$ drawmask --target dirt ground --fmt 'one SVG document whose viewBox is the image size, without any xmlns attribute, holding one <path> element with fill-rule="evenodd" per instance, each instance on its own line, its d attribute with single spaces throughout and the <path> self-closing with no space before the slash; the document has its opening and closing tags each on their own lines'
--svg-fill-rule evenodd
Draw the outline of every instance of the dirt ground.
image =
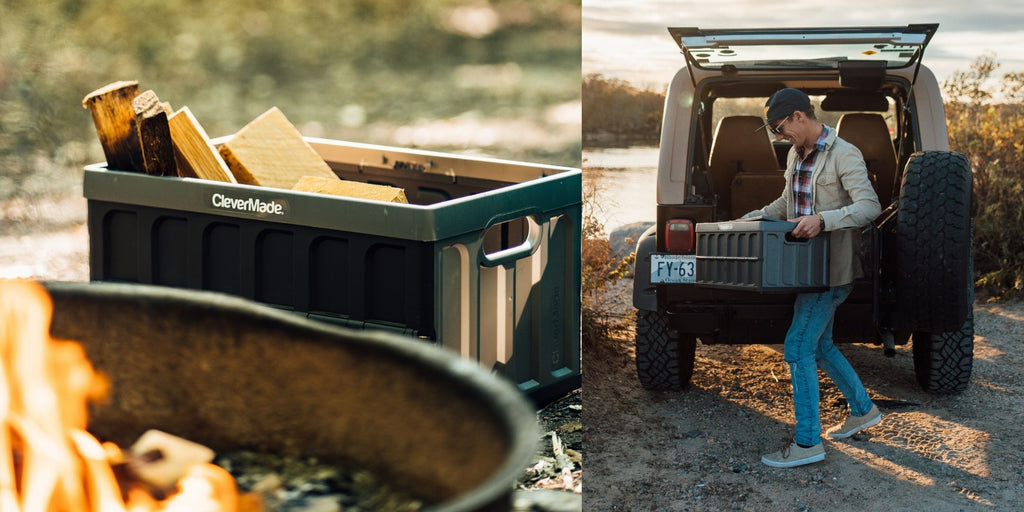
<svg viewBox="0 0 1024 512">
<path fill-rule="evenodd" d="M 966 510 L 1024 510 L 1024 383 L 1019 377 L 1024 367 L 1024 303 L 981 304 L 975 305 L 976 332 L 974 370 L 970 387 L 960 395 L 936 396 L 922 392 L 915 381 L 911 346 L 897 347 L 896 357 L 887 359 L 879 345 L 840 345 L 884 415 L 882 423 L 844 441 L 826 441 L 827 458 L 821 463 L 790 469 L 776 469 L 761 465 L 760 455 L 777 450 L 791 435 L 794 423 L 789 375 L 779 346 L 698 346 L 693 383 L 683 392 L 648 392 L 636 380 L 632 330 L 619 331 L 605 345 L 584 347 L 583 419 L 586 472 L 584 511 L 670 510 L 675 511 L 732 510 L 770 511 L 893 510 L 962 511 Z M 846 414 L 841 392 L 821 373 L 822 430 L 842 422 Z M 620 293 L 629 293 L 631 280 L 620 281 Z"/>
<path fill-rule="evenodd" d="M 976 342 L 973 382 L 964 394 L 935 397 L 920 391 L 914 379 L 911 347 L 899 347 L 895 358 L 884 357 L 880 346 L 841 345 L 885 416 L 881 424 L 844 441 L 826 441 L 827 459 L 821 463 L 785 471 L 761 466 L 760 455 L 777 449 L 791 433 L 793 420 L 788 373 L 778 346 L 699 346 L 693 384 L 684 392 L 646 392 L 635 378 L 631 331 L 616 332 L 606 343 L 584 347 L 582 407 L 578 393 L 552 404 L 538 416 L 543 431 L 556 431 L 569 449 L 583 455 L 586 479 L 578 468 L 573 473 L 573 488 L 583 483 L 583 511 L 669 510 L 674 511 L 730 510 L 779 511 L 840 510 L 930 510 L 935 511 L 1024 510 L 1024 381 L 1018 378 L 1024 367 L 1024 303 L 975 304 Z M 71 185 L 65 198 L 0 201 L 0 277 L 36 277 L 55 280 L 88 280 L 88 235 L 81 189 Z M 825 428 L 841 422 L 845 414 L 839 392 L 826 377 L 822 377 L 822 421 Z M 619 314 L 628 314 L 631 280 L 625 279 L 612 294 Z M 549 510 L 576 508 L 559 493 Z M 559 487 L 556 481 L 541 485 L 535 479 L 528 489 Z M 543 455 L 551 438 L 544 436 L 538 449 Z M 582 442 L 579 415 L 582 408 Z"/>
</svg>

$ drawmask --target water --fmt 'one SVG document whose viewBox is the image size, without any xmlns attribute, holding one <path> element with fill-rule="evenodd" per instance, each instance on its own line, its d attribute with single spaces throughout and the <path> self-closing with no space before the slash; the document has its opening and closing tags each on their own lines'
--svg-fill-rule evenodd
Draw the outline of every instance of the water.
<svg viewBox="0 0 1024 512">
<path fill-rule="evenodd" d="M 610 233 L 619 227 L 636 223 L 653 223 L 656 219 L 656 182 L 658 158 L 658 147 L 631 147 L 620 148 L 584 149 L 583 154 L 583 171 L 585 180 L 595 179 L 597 187 L 597 199 L 594 209 L 595 216 L 604 223 L 606 233 Z"/>
</svg>

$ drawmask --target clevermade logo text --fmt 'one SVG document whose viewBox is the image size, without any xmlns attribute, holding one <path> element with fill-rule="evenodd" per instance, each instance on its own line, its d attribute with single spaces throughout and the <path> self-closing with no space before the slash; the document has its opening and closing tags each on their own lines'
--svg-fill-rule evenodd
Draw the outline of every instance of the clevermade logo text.
<svg viewBox="0 0 1024 512">
<path fill-rule="evenodd" d="M 231 197 L 219 192 L 211 194 L 211 203 L 213 207 L 220 209 L 236 211 L 264 216 L 265 215 L 272 215 L 283 216 L 287 214 L 287 210 L 286 203 L 281 200 L 276 200 L 266 201 L 258 198 L 252 197 L 243 198 Z"/>
</svg>

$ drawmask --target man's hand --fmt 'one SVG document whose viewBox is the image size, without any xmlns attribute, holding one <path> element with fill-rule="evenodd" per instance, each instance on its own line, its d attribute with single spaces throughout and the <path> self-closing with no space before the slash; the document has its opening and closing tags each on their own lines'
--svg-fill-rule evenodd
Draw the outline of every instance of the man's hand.
<svg viewBox="0 0 1024 512">
<path fill-rule="evenodd" d="M 821 231 L 820 227 L 821 217 L 817 214 L 805 216 L 792 219 L 789 221 L 797 224 L 793 230 L 792 235 L 797 238 L 812 238 L 818 235 Z"/>
</svg>

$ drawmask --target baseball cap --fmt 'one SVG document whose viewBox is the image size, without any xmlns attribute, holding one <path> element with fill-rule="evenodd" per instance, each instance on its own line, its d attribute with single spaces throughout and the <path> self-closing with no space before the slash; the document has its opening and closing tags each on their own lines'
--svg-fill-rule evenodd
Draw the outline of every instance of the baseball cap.
<svg viewBox="0 0 1024 512">
<path fill-rule="evenodd" d="M 763 129 L 777 120 L 782 119 L 797 111 L 805 111 L 811 109 L 811 104 L 808 96 L 801 90 L 794 88 L 785 88 L 777 91 L 768 99 L 765 105 L 765 115 L 767 122 L 755 131 Z"/>
</svg>

